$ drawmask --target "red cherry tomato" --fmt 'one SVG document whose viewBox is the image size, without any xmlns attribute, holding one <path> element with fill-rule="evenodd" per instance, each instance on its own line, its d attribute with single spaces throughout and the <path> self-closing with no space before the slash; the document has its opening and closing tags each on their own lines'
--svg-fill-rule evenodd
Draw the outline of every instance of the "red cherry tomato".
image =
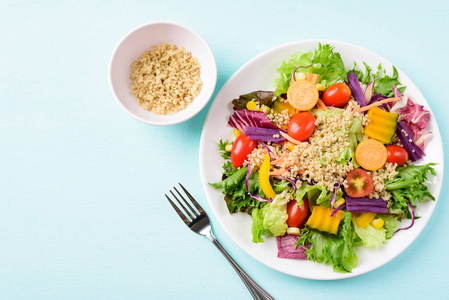
<svg viewBox="0 0 449 300">
<path fill-rule="evenodd" d="M 309 210 L 308 208 L 308 204 L 307 200 L 303 198 L 303 200 L 302 198 L 304 204 L 302 206 L 298 205 L 298 204 L 297 200 L 291 200 L 287 205 L 287 210 L 288 218 L 286 222 L 289 227 L 299 227 L 304 221 L 307 215 Z"/>
<path fill-rule="evenodd" d="M 315 117 L 309 112 L 300 112 L 293 117 L 290 121 L 288 125 L 287 132 L 288 130 L 288 135 L 295 139 L 299 141 L 305 141 L 311 137 L 316 128 L 315 121 Z"/>
<path fill-rule="evenodd" d="M 345 192 L 351 197 L 356 197 L 354 198 L 362 197 L 366 196 L 371 193 L 374 187 L 374 184 L 371 178 L 366 171 L 359 168 L 356 168 L 349 172 L 346 179 L 348 185 L 345 189 Z"/>
<path fill-rule="evenodd" d="M 386 146 L 387 152 L 387 162 L 394 163 L 395 163 L 399 166 L 403 165 L 407 162 L 409 158 L 409 154 L 408 153 L 403 147 L 396 145 L 388 145 L 390 146 Z"/>
<path fill-rule="evenodd" d="M 242 167 L 244 162 L 257 145 L 257 141 L 248 140 L 246 136 L 244 134 L 240 134 L 237 138 L 233 145 L 231 152 L 231 161 L 233 166 L 237 168 Z"/>
<path fill-rule="evenodd" d="M 331 86 L 324 92 L 322 100 L 328 106 L 341 107 L 345 105 L 349 100 L 351 96 L 351 91 L 348 86 L 344 83 L 336 83 Z"/>
</svg>

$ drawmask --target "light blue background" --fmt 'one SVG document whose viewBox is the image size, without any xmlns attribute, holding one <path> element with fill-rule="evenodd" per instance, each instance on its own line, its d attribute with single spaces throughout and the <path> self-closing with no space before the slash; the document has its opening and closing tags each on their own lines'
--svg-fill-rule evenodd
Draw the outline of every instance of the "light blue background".
<svg viewBox="0 0 449 300">
<path fill-rule="evenodd" d="M 447 1 L 328 1 L 70 1 L 18 1 L 0 0 L 0 299 L 250 299 L 248 292 L 232 269 L 210 242 L 190 232 L 177 217 L 162 195 L 180 180 L 210 213 L 200 182 L 198 154 L 201 129 L 210 105 L 192 119 L 182 124 L 169 127 L 153 127 L 136 121 L 123 112 L 111 95 L 107 80 L 107 67 L 112 50 L 123 35 L 140 24 L 157 20 L 175 21 L 193 28 L 207 40 L 216 56 L 218 71 L 216 94 L 230 76 L 249 59 L 274 46 L 301 39 L 324 38 L 346 41 L 365 47 L 387 58 L 408 74 L 427 98 L 439 123 L 444 145 L 447 150 L 449 127 L 447 116 L 449 5 Z M 294 278 L 270 269 L 254 260 L 234 244 L 211 216 L 217 237 L 238 263 L 277 299 L 392 299 L 449 298 L 449 249 L 448 187 L 443 187 L 439 202 L 429 224 L 415 242 L 396 259 L 375 271 L 352 279 L 324 282 Z"/>
</svg>

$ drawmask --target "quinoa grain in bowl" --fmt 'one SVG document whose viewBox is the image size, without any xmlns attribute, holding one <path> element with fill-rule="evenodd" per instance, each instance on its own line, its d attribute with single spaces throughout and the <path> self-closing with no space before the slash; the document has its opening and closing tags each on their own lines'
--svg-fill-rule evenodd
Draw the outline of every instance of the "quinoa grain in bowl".
<svg viewBox="0 0 449 300">
<path fill-rule="evenodd" d="M 197 58 L 193 57 L 191 53 L 183 48 L 179 48 L 173 44 L 164 44 L 155 46 L 150 50 L 145 51 L 138 59 L 131 64 L 132 72 L 130 78 L 132 82 L 131 89 L 137 101 L 141 108 L 152 111 L 156 114 L 163 114 L 168 115 L 176 113 L 186 108 L 201 91 L 202 83 L 200 76 L 200 64 Z"/>
</svg>

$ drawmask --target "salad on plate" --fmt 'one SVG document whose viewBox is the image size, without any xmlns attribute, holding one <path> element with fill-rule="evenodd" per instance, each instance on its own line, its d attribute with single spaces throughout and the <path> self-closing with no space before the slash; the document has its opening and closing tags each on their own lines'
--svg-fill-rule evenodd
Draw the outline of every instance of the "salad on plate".
<svg viewBox="0 0 449 300">
<path fill-rule="evenodd" d="M 229 213 L 248 213 L 252 218 L 252 243 L 263 243 L 266 237 L 277 237 L 278 258 L 293 259 L 305 259 L 331 265 L 335 272 L 351 272 L 358 264 L 357 247 L 380 248 L 399 231 L 411 228 L 414 224 L 420 203 L 435 199 L 425 184 L 434 173 L 433 163 L 420 164 L 419 160 L 425 156 L 425 143 L 433 134 L 426 129 L 431 113 L 415 102 L 398 80 L 398 73 L 394 67 L 390 76 L 380 65 L 374 70 L 366 64 L 347 70 L 338 52 L 330 44 L 319 44 L 315 50 L 304 53 L 296 52 L 277 69 L 278 75 L 274 82 L 274 91 L 251 91 L 232 100 L 233 112 L 227 124 L 235 137 L 234 141 L 220 140 L 217 147 L 224 159 L 222 180 L 210 185 L 223 192 Z"/>
</svg>

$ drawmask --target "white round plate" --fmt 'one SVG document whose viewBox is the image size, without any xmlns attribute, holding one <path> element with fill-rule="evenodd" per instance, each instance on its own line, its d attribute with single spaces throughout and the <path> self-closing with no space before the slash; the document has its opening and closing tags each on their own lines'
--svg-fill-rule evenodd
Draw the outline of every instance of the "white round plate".
<svg viewBox="0 0 449 300">
<path fill-rule="evenodd" d="M 335 51 L 340 53 L 347 69 L 352 68 L 354 60 L 360 67 L 364 61 L 374 69 L 380 63 L 390 73 L 392 69 L 392 63 L 380 56 L 364 48 L 343 42 L 330 40 L 307 40 L 285 44 L 267 51 L 252 59 L 238 70 L 225 84 L 215 99 L 210 109 L 203 128 L 201 139 L 199 156 L 201 176 L 206 196 L 214 214 L 225 231 L 237 245 L 258 261 L 275 270 L 297 277 L 321 280 L 330 280 L 347 278 L 363 274 L 380 267 L 394 258 L 407 248 L 417 237 L 423 229 L 430 218 L 437 201 L 430 201 L 418 205 L 417 214 L 422 217 L 415 221 L 415 225 L 411 229 L 399 232 L 383 246 L 378 249 L 367 249 L 359 246 L 356 250 L 359 259 L 358 266 L 350 273 L 345 274 L 333 272 L 332 267 L 307 260 L 286 259 L 277 257 L 277 250 L 276 239 L 272 237 L 266 238 L 264 243 L 258 244 L 252 243 L 251 228 L 251 217 L 243 213 L 229 214 L 221 192 L 211 187 L 208 183 L 221 181 L 223 160 L 218 153 L 217 143 L 221 139 L 232 139 L 232 129 L 227 126 L 228 119 L 232 112 L 231 101 L 243 94 L 258 90 L 274 90 L 273 81 L 277 76 L 276 69 L 283 61 L 288 59 L 295 51 L 304 52 L 314 50 L 318 43 L 328 43 L 335 46 Z M 430 192 L 438 199 L 442 183 L 444 163 L 443 148 L 438 126 L 432 113 L 430 126 L 433 136 L 425 148 L 426 157 L 417 164 L 424 164 L 430 162 L 438 163 L 435 167 L 438 176 L 431 176 Z M 407 87 L 406 92 L 418 103 L 424 105 L 426 109 L 431 110 L 423 95 L 415 85 L 402 71 L 398 69 L 400 82 Z M 399 228 L 409 224 L 410 220 L 404 220 Z"/>
</svg>

